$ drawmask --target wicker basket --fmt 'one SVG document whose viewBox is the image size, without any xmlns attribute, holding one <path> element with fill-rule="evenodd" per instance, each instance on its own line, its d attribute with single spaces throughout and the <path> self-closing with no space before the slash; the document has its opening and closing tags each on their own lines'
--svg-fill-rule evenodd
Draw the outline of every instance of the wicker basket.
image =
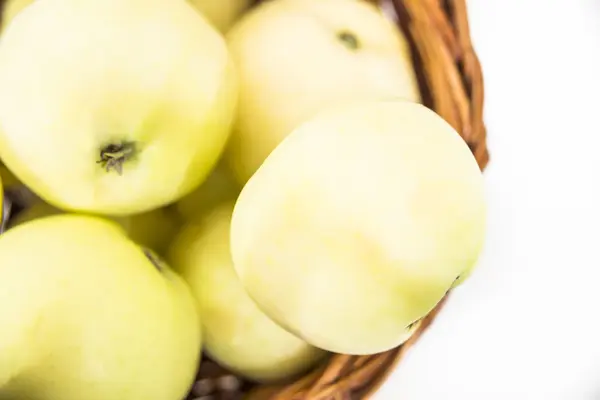
<svg viewBox="0 0 600 400">
<path fill-rule="evenodd" d="M 433 109 L 458 131 L 469 146 L 476 158 L 481 169 L 485 168 L 489 159 L 486 143 L 486 130 L 483 120 L 483 78 L 480 64 L 472 46 L 467 15 L 466 0 L 370 0 L 382 5 L 398 23 L 399 27 L 409 40 L 413 53 L 413 60 L 418 77 L 424 104 Z M 377 390 L 401 360 L 406 352 L 419 338 L 429 326 L 448 298 L 448 295 L 425 319 L 413 337 L 402 346 L 384 353 L 368 356 L 333 355 L 324 365 L 292 383 L 286 385 L 257 387 L 245 397 L 249 400 L 341 400 L 367 399 Z"/>
<path fill-rule="evenodd" d="M 482 119 L 483 105 L 483 82 L 481 68 L 471 43 L 465 0 L 368 0 L 375 3 L 382 2 L 409 40 L 424 104 L 433 109 L 457 129 L 471 149 L 482 170 L 488 162 L 488 153 L 486 145 L 486 130 Z M 305 376 L 290 383 L 273 386 L 254 386 L 248 382 L 244 383 L 205 358 L 201 366 L 197 384 L 208 383 L 208 392 L 214 392 L 214 385 L 222 386 L 219 394 L 206 396 L 190 394 L 189 399 L 200 400 L 236 399 L 241 397 L 251 400 L 324 400 L 367 399 L 378 389 L 402 358 L 405 353 L 419 338 L 428 327 L 447 300 L 448 296 L 422 321 L 419 329 L 408 342 L 397 348 L 384 353 L 368 356 L 333 355 L 323 364 Z M 0 9 L 5 1 L 0 0 Z"/>
</svg>

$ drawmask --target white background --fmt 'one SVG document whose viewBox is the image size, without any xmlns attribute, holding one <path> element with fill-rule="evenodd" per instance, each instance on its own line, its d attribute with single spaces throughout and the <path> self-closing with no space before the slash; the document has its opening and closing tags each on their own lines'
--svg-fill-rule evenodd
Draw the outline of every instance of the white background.
<svg viewBox="0 0 600 400">
<path fill-rule="evenodd" d="M 600 0 L 470 0 L 468 4 L 474 45 L 482 61 L 486 83 L 486 117 L 492 160 L 486 172 L 489 201 L 489 229 L 487 245 L 476 274 L 458 290 L 432 328 L 413 349 L 376 396 L 375 400 L 600 400 L 600 128 Z"/>
</svg>

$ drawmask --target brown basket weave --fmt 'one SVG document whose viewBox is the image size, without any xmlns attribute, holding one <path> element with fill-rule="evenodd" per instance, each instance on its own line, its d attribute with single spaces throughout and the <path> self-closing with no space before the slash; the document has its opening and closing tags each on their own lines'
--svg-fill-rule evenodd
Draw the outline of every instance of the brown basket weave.
<svg viewBox="0 0 600 400">
<path fill-rule="evenodd" d="M 486 144 L 486 130 L 482 119 L 483 105 L 483 82 L 481 68 L 471 42 L 465 0 L 367 0 L 374 3 L 384 3 L 410 42 L 417 74 L 424 104 L 433 109 L 458 131 L 472 150 L 482 171 L 489 159 Z M 254 387 L 249 383 L 243 383 L 204 357 L 195 391 L 212 393 L 208 396 L 190 394 L 189 399 L 200 400 L 237 399 L 243 397 L 249 400 L 342 400 L 367 399 L 379 388 L 407 351 L 419 338 L 428 327 L 447 300 L 448 296 L 422 321 L 419 329 L 408 342 L 398 348 L 379 354 L 367 356 L 332 355 L 324 364 L 297 380 L 288 384 Z M 215 395 L 215 387 L 220 387 L 219 393 Z M 0 10 L 6 1 L 0 0 Z"/>
<path fill-rule="evenodd" d="M 369 0 L 374 3 L 380 3 L 391 11 L 399 26 L 410 42 L 424 104 L 433 109 L 458 131 L 471 149 L 481 169 L 485 168 L 489 159 L 486 143 L 486 130 L 483 120 L 483 78 L 480 64 L 472 46 L 465 0 Z M 288 385 L 257 387 L 245 398 L 249 400 L 342 400 L 367 399 L 377 390 L 400 361 L 406 352 L 419 338 L 430 325 L 447 300 L 448 295 L 422 322 L 418 332 L 404 345 L 384 353 L 368 356 L 333 355 L 326 364 Z"/>
</svg>

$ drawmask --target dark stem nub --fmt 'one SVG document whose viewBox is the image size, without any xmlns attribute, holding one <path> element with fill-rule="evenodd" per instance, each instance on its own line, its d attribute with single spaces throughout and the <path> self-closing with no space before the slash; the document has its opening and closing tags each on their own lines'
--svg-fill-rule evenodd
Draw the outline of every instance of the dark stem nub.
<svg viewBox="0 0 600 400">
<path fill-rule="evenodd" d="M 345 31 L 340 31 L 337 35 L 337 37 L 345 46 L 351 50 L 357 50 L 360 46 L 359 40 L 355 34 L 349 31 L 343 30 Z"/>
<path fill-rule="evenodd" d="M 157 255 L 152 251 L 146 248 L 143 248 L 143 252 L 144 254 L 148 259 L 155 267 L 158 271 L 162 272 L 163 271 L 163 267 L 161 262 Z"/>
<path fill-rule="evenodd" d="M 123 169 L 123 164 L 135 154 L 135 147 L 134 143 L 128 142 L 124 142 L 119 144 L 109 144 L 100 151 L 100 160 L 96 161 L 108 172 L 115 170 L 121 176 Z"/>
<path fill-rule="evenodd" d="M 421 318 L 417 320 L 408 325 L 406 329 L 410 331 L 412 329 L 419 323 L 422 321 L 422 318 Z"/>
</svg>

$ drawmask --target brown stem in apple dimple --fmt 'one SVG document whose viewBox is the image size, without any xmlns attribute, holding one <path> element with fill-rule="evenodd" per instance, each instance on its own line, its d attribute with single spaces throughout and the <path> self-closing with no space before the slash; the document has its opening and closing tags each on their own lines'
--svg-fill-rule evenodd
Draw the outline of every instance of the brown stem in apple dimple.
<svg viewBox="0 0 600 400">
<path fill-rule="evenodd" d="M 337 37 L 345 46 L 351 50 L 358 50 L 360 47 L 360 43 L 357 36 L 353 33 L 349 31 L 345 30 L 338 32 Z"/>
<path fill-rule="evenodd" d="M 163 272 L 163 267 L 162 263 L 156 254 L 152 251 L 146 248 L 143 248 L 143 252 L 146 257 L 154 266 L 159 272 Z"/>
<path fill-rule="evenodd" d="M 99 164 L 109 172 L 114 169 L 119 175 L 122 175 L 123 168 L 123 164 L 133 157 L 135 154 L 135 143 L 131 142 L 124 142 L 116 144 L 109 144 L 100 150 L 100 160 L 96 161 Z"/>
</svg>

